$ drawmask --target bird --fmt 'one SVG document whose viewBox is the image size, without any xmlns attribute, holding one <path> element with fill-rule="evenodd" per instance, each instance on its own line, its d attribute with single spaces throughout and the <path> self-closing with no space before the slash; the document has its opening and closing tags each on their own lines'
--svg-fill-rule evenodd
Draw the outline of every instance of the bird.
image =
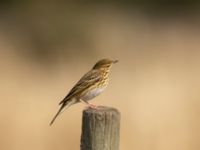
<svg viewBox="0 0 200 150">
<path fill-rule="evenodd" d="M 113 60 L 109 59 L 105 58 L 107 59 L 102 59 L 97 62 L 92 68 L 92 69 L 87 72 L 74 86 L 69 92 L 66 96 L 59 104 L 60 106 L 61 104 L 60 108 L 50 123 L 50 125 L 52 125 L 58 116 L 63 112 L 64 108 L 66 109 L 72 105 L 78 103 L 78 102 L 82 102 L 86 104 L 89 108 L 96 109 L 97 109 L 97 106 L 94 105 L 89 102 L 88 101 L 94 98 L 103 92 L 107 86 L 108 85 L 109 77 L 110 70 L 113 65 L 114 64 L 118 62 L 118 60 Z"/>
</svg>

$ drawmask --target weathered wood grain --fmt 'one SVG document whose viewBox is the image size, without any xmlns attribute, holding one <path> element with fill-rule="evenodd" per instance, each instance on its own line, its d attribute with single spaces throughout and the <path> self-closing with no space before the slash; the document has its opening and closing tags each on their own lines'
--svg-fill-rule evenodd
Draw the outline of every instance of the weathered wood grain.
<svg viewBox="0 0 200 150">
<path fill-rule="evenodd" d="M 81 145 L 81 150 L 119 150 L 119 146 L 120 128 L 120 114 L 118 110 L 114 108 L 106 107 L 100 106 L 102 107 L 98 107 L 98 109 L 92 109 L 90 108 L 83 111 L 82 122 L 82 126 Z"/>
</svg>

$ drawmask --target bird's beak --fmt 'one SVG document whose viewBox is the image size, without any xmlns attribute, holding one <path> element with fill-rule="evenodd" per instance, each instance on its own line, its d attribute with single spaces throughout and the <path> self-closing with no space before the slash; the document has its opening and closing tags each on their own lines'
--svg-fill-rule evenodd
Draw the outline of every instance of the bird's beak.
<svg viewBox="0 0 200 150">
<path fill-rule="evenodd" d="M 114 60 L 113 62 L 114 64 L 118 62 L 118 60 Z"/>
</svg>

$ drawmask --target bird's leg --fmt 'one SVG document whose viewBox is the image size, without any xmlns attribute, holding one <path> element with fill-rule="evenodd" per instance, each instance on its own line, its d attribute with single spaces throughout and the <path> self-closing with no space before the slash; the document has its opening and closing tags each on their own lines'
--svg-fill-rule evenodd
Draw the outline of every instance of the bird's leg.
<svg viewBox="0 0 200 150">
<path fill-rule="evenodd" d="M 95 109 L 97 109 L 98 106 L 92 104 L 87 101 L 80 99 L 81 102 L 85 104 L 90 108 Z"/>
</svg>

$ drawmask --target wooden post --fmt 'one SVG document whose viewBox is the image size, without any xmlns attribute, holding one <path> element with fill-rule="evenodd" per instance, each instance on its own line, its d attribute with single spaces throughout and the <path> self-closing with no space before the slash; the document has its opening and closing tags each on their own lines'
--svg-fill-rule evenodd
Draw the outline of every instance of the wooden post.
<svg viewBox="0 0 200 150">
<path fill-rule="evenodd" d="M 81 146 L 81 150 L 119 150 L 119 146 L 120 126 L 120 114 L 118 110 L 117 109 L 108 107 L 101 106 L 97 108 L 99 109 L 90 109 L 90 108 L 83 111 L 82 124 Z"/>
</svg>

